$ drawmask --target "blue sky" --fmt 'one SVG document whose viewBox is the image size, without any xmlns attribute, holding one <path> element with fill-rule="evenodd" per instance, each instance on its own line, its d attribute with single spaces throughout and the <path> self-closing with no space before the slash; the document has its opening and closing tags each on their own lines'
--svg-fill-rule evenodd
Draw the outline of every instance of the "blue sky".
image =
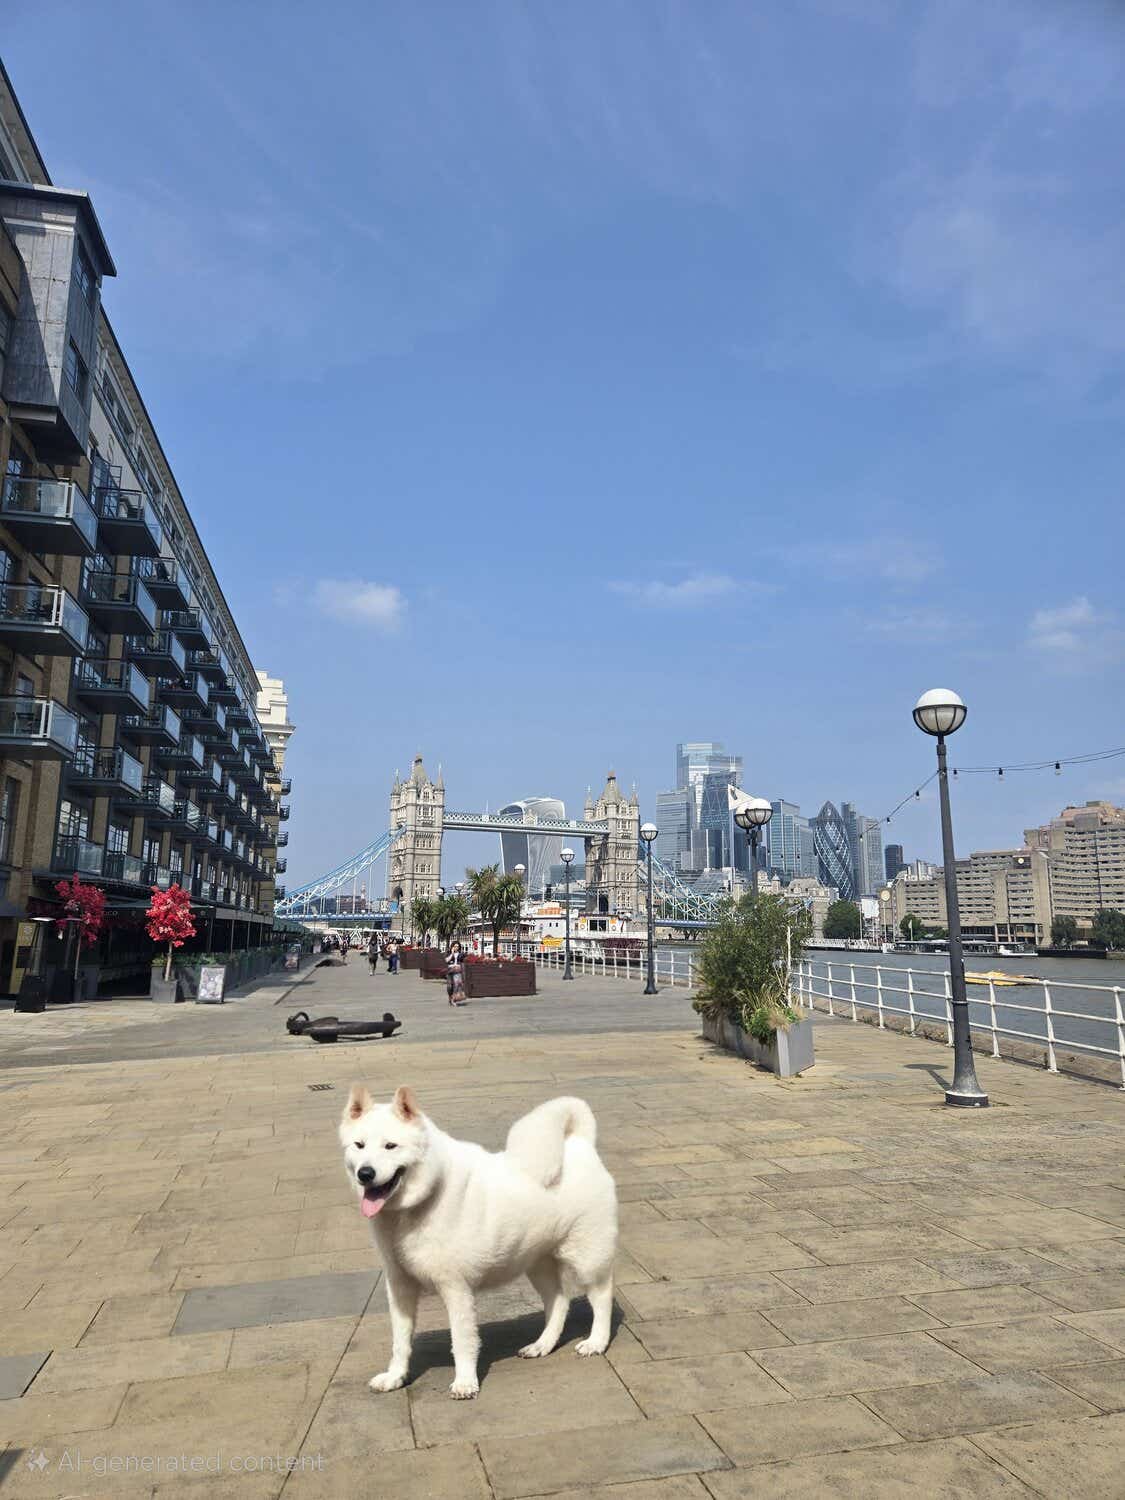
<svg viewBox="0 0 1125 1500">
<path fill-rule="evenodd" d="M 154 5 L 7 0 L 3 56 L 56 182 L 90 189 L 120 271 L 104 297 L 253 656 L 287 681 L 296 723 L 290 886 L 347 856 L 385 826 L 389 779 L 420 747 L 460 808 L 547 793 L 575 805 L 612 765 L 650 811 L 682 738 L 717 738 L 746 757 L 748 790 L 815 809 L 829 796 L 881 815 L 932 769 L 932 747 L 911 725 L 910 705 L 930 685 L 954 686 L 971 706 L 952 759 L 975 765 L 1077 753 L 1122 743 L 1122 424 L 1125 408 L 1125 30 L 1119 5 L 1028 1 L 792 0 L 787 5 L 486 2 Z M 958 846 L 1003 847 L 1069 800 L 1125 795 L 1125 761 L 1064 774 L 957 781 Z M 920 802 L 883 831 L 916 856 L 939 850 L 934 802 Z M 462 835 L 446 844 L 447 874 L 493 850 Z"/>
</svg>

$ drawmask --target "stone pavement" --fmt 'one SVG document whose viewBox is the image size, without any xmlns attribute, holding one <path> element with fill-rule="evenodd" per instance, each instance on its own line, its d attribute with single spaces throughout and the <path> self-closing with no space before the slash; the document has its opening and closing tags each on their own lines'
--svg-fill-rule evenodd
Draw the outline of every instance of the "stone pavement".
<svg viewBox="0 0 1125 1500">
<path fill-rule="evenodd" d="M 255 997 L 239 1008 L 183 1008 L 158 1023 L 164 1051 L 99 1061 L 81 1048 L 0 1073 L 0 1496 L 394 1497 L 398 1499 L 733 1500 L 754 1496 L 1121 1497 L 1125 1458 L 1125 1104 L 1119 1091 L 982 1057 L 977 1066 L 995 1107 L 983 1113 L 951 1113 L 939 1101 L 950 1054 L 935 1044 L 818 1017 L 816 1070 L 784 1084 L 701 1041 L 683 991 L 646 1003 L 620 982 L 548 982 L 537 1002 L 484 1002 L 452 1014 L 438 988 L 409 975 L 398 980 L 409 1031 L 392 1041 L 322 1048 L 280 1031 L 291 1001 Z M 623 1205 L 616 1330 L 606 1359 L 576 1360 L 571 1347 L 589 1312 L 577 1307 L 560 1350 L 542 1362 L 514 1357 L 540 1327 L 533 1294 L 522 1284 L 482 1298 L 482 1392 L 475 1402 L 451 1402 L 448 1338 L 440 1303 L 425 1301 L 409 1388 L 378 1397 L 365 1384 L 385 1363 L 389 1337 L 377 1266 L 339 1162 L 334 1129 L 353 1077 L 382 1094 L 407 1081 L 442 1127 L 497 1147 L 513 1117 L 555 1092 L 578 1092 L 592 1103 Z M 350 968 L 320 972 L 304 993 L 340 1015 L 387 989 Z"/>
</svg>

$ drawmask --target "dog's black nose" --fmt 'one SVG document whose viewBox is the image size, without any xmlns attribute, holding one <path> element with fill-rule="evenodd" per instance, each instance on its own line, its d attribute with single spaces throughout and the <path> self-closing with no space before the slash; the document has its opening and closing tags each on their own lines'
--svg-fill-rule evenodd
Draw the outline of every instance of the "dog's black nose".
<svg viewBox="0 0 1125 1500">
<path fill-rule="evenodd" d="M 375 1178 L 375 1171 L 373 1167 L 369 1165 L 364 1165 L 357 1170 L 357 1177 L 359 1182 L 365 1186 L 371 1184 Z"/>
</svg>

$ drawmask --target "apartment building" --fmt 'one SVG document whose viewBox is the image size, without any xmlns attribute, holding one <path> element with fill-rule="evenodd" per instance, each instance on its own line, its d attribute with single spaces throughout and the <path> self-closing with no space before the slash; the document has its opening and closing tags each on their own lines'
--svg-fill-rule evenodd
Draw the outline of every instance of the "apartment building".
<svg viewBox="0 0 1125 1500">
<path fill-rule="evenodd" d="M 1106 909 L 1125 911 L 1125 809 L 1105 801 L 1092 801 L 1080 806 L 1069 806 L 1047 824 L 1024 832 L 1029 847 L 1043 852 L 1050 863 L 1052 915 L 1076 917 L 1080 932 L 1089 926 L 1097 910 Z"/>
<path fill-rule="evenodd" d="M 967 859 L 956 861 L 956 879 L 963 937 L 997 943 L 1042 944 L 1049 940 L 1051 919 L 1050 874 L 1047 858 L 1038 850 L 1026 849 L 976 852 Z M 919 879 L 902 870 L 889 887 L 891 895 L 889 918 L 897 934 L 904 916 L 912 913 L 923 927 L 948 926 L 943 871 Z"/>
<path fill-rule="evenodd" d="M 0 990 L 14 989 L 34 931 L 28 919 L 56 912 L 55 884 L 72 874 L 103 887 L 111 918 L 103 977 L 137 966 L 145 949 L 139 918 L 153 888 L 178 883 L 189 889 L 214 947 L 255 942 L 271 924 L 278 847 L 287 843 L 281 771 L 255 710 L 259 680 L 115 334 L 101 305 L 102 282 L 116 270 L 88 195 L 53 185 L 6 73 L 0 68 L 0 673 Z"/>
</svg>

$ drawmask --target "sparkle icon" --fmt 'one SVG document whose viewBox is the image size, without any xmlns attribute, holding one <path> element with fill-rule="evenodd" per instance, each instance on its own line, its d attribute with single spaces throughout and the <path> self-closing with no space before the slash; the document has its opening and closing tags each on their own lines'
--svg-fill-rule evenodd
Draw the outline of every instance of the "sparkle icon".
<svg viewBox="0 0 1125 1500">
<path fill-rule="evenodd" d="M 41 1448 L 37 1456 L 32 1457 L 27 1460 L 28 1469 L 37 1469 L 41 1473 L 49 1464 L 49 1460 Z"/>
</svg>

